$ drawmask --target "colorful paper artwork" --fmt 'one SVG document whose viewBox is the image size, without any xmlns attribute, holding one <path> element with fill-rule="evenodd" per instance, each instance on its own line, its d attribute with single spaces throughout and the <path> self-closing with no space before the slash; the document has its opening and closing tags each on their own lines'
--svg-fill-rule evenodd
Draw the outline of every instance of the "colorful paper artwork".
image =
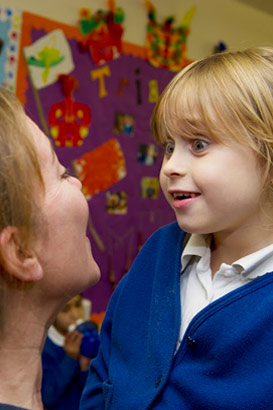
<svg viewBox="0 0 273 410">
<path fill-rule="evenodd" d="M 92 80 L 96 81 L 97 79 L 99 82 L 99 97 L 102 98 L 107 96 L 108 94 L 105 84 L 105 77 L 110 77 L 111 75 L 111 71 L 109 66 L 107 65 L 106 65 L 102 67 L 91 71 L 91 76 Z"/>
<path fill-rule="evenodd" d="M 86 233 L 90 240 L 94 256 L 101 269 L 102 279 L 97 286 L 86 291 L 84 295 L 92 300 L 94 312 L 104 311 L 114 288 L 129 269 L 139 250 L 151 234 L 161 226 L 175 220 L 175 216 L 159 187 L 158 177 L 163 156 L 161 146 L 151 137 L 150 119 L 159 95 L 176 74 L 172 71 L 149 64 L 145 57 L 145 47 L 123 42 L 121 58 L 111 60 L 103 65 L 96 65 L 88 53 L 82 54 L 78 45 L 82 37 L 77 26 L 65 25 L 24 11 L 23 19 L 20 50 L 29 47 L 55 30 L 62 30 L 68 42 L 75 66 L 72 73 L 56 73 L 56 81 L 48 86 L 35 90 L 27 69 L 24 53 L 20 51 L 20 62 L 18 68 L 16 93 L 25 106 L 26 111 L 39 126 L 44 129 L 51 141 L 60 163 L 81 181 L 84 195 L 88 199 L 89 219 Z M 40 78 L 44 67 L 31 67 L 39 70 Z M 59 66 L 49 66 L 50 73 Z"/>
<path fill-rule="evenodd" d="M 146 1 L 145 3 L 148 13 L 148 17 L 146 39 L 146 51 L 148 60 L 153 66 L 166 68 L 173 71 L 178 71 L 190 62 L 187 57 L 187 38 L 190 32 L 190 23 L 197 7 L 192 7 L 185 15 L 181 23 L 176 28 L 174 25 L 174 17 L 168 17 L 161 23 L 157 22 L 156 15 L 156 11 L 154 6 L 151 1 Z"/>
<path fill-rule="evenodd" d="M 78 85 L 78 81 L 74 76 L 62 75 L 59 78 L 65 98 L 63 101 L 55 103 L 51 106 L 48 117 L 50 128 L 50 132 L 57 146 L 66 147 L 74 147 L 83 145 L 83 141 L 87 136 L 89 131 L 89 127 L 91 123 L 91 110 L 88 105 L 75 101 L 73 94 Z"/>
<path fill-rule="evenodd" d="M 74 69 L 74 64 L 70 48 L 66 38 L 62 30 L 56 29 L 23 49 L 26 61 L 32 80 L 33 84 L 36 89 L 41 89 L 57 81 L 60 74 L 70 74 Z"/>
<path fill-rule="evenodd" d="M 11 91 L 15 91 L 16 88 L 17 72 L 19 53 L 20 40 L 21 36 L 22 12 L 20 10 L 3 7 L 0 7 L 0 82 L 1 86 L 10 90 Z"/>
<path fill-rule="evenodd" d="M 153 165 L 156 163 L 156 159 L 158 154 L 157 147 L 153 144 L 142 144 L 139 146 L 138 155 L 138 162 L 139 162 L 145 165 Z"/>
<path fill-rule="evenodd" d="M 122 97 L 124 94 L 124 89 L 125 87 L 129 87 L 130 83 L 129 85 L 129 80 L 126 78 L 121 78 L 119 82 L 119 86 L 117 91 L 117 95 L 120 97 Z"/>
<path fill-rule="evenodd" d="M 87 199 L 90 199 L 93 195 L 109 188 L 126 176 L 126 169 L 124 156 L 118 141 L 114 137 L 97 148 L 84 154 L 83 156 L 72 162 L 76 174 L 83 186 L 82 190 Z"/>
<path fill-rule="evenodd" d="M 221 41 L 220 41 L 214 46 L 213 51 L 213 53 L 218 53 L 225 52 L 227 50 L 227 46 L 225 42 Z"/>
<path fill-rule="evenodd" d="M 78 25 L 83 38 L 80 44 L 82 52 L 87 51 L 88 49 L 95 64 L 102 64 L 119 56 L 122 50 L 122 42 L 121 40 L 123 32 L 123 28 L 122 24 L 124 20 L 124 13 L 122 9 L 118 7 L 116 9 L 114 0 L 108 0 L 108 10 L 98 10 L 93 16 L 89 9 L 85 8 L 80 10 L 80 17 Z"/>
<path fill-rule="evenodd" d="M 121 134 L 125 135 L 132 136 L 134 135 L 135 121 L 134 116 L 133 116 L 129 114 L 117 113 L 115 114 L 114 123 L 114 130 L 113 130 L 115 134 Z"/>
<path fill-rule="evenodd" d="M 150 80 L 149 83 L 149 102 L 154 103 L 156 103 L 158 101 L 159 97 L 158 83 L 157 80 Z"/>
<path fill-rule="evenodd" d="M 126 192 L 121 191 L 115 192 L 107 191 L 106 194 L 106 211 L 111 214 L 117 214 L 121 215 L 127 213 L 127 208 L 128 196 Z"/>
<path fill-rule="evenodd" d="M 144 198 L 157 199 L 159 194 L 159 182 L 158 178 L 154 177 L 143 177 L 141 180 L 141 194 L 142 198 Z"/>
</svg>

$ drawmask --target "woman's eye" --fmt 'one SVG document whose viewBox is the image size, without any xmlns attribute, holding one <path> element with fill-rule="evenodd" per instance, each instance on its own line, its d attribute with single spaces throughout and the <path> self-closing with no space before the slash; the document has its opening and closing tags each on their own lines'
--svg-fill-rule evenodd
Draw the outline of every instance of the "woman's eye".
<svg viewBox="0 0 273 410">
<path fill-rule="evenodd" d="M 174 142 L 170 141 L 168 141 L 165 145 L 165 153 L 166 155 L 170 155 L 174 152 L 174 148 L 175 146 Z"/>
<path fill-rule="evenodd" d="M 66 168 L 62 175 L 62 178 L 65 179 L 71 176 L 70 175 L 68 168 Z"/>
<path fill-rule="evenodd" d="M 192 144 L 192 147 L 193 151 L 198 152 L 203 150 L 207 147 L 209 143 L 203 140 L 194 140 Z"/>
</svg>

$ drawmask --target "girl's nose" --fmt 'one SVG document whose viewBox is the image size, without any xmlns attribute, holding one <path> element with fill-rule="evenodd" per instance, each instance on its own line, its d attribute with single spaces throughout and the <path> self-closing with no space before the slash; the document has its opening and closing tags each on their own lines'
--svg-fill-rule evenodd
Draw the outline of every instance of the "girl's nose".
<svg viewBox="0 0 273 410">
<path fill-rule="evenodd" d="M 71 318 L 73 321 L 77 321 L 75 320 L 79 319 L 79 317 L 77 309 L 73 309 L 71 312 Z"/>
<path fill-rule="evenodd" d="M 162 165 L 162 171 L 167 177 L 182 176 L 186 175 L 188 171 L 188 167 L 187 160 L 183 154 L 175 150 L 172 155 L 168 158 L 165 158 Z"/>
</svg>

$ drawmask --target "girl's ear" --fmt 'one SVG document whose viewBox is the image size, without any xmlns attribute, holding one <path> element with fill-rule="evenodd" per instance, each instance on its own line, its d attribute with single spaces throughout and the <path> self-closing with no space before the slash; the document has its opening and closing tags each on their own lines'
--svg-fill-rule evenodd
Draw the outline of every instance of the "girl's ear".
<svg viewBox="0 0 273 410">
<path fill-rule="evenodd" d="M 19 229 L 16 227 L 8 226 L 3 229 L 0 233 L 0 245 L 2 260 L 2 264 L 6 272 L 16 279 L 22 282 L 35 282 L 41 280 L 43 276 L 43 270 L 37 257 L 34 251 L 24 249 Z"/>
</svg>

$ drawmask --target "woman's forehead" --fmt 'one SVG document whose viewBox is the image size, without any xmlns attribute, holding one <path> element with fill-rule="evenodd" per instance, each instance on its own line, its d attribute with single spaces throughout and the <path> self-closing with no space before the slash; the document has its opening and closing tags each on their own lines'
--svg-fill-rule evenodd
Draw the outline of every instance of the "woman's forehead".
<svg viewBox="0 0 273 410">
<path fill-rule="evenodd" d="M 56 160 L 56 155 L 54 149 L 50 140 L 49 139 L 33 120 L 28 117 L 26 117 L 28 126 L 33 136 L 38 154 L 42 162 L 44 161 L 48 162 L 49 159 L 53 164 Z"/>
</svg>

